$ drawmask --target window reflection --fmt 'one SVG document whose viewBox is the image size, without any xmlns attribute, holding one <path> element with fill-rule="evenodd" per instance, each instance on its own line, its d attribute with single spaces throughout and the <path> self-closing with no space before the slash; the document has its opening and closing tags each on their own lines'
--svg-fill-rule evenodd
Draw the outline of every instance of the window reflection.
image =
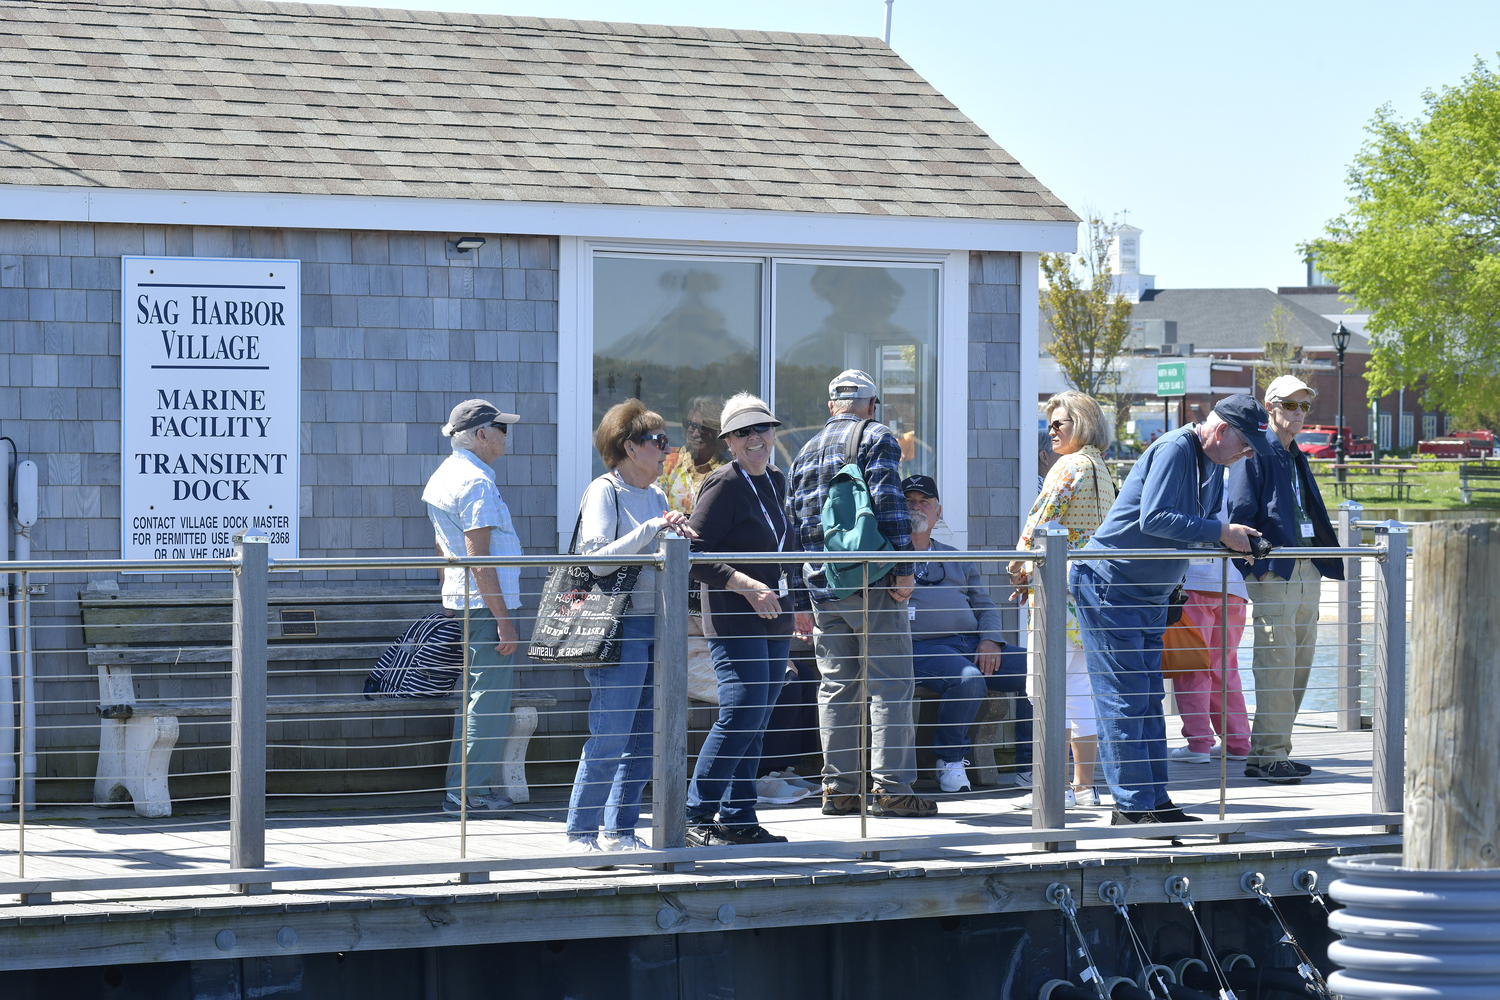
<svg viewBox="0 0 1500 1000">
<path fill-rule="evenodd" d="M 883 404 L 876 417 L 893 429 L 902 447 L 902 475 L 935 475 L 938 293 L 938 270 L 931 267 L 880 267 L 833 264 L 776 263 L 775 280 L 776 368 L 776 413 L 784 424 L 778 436 L 778 464 L 788 467 L 802 445 L 827 422 L 827 383 L 844 368 L 862 369 L 874 377 Z"/>
<path fill-rule="evenodd" d="M 594 350 L 593 413 L 595 426 L 608 408 L 634 395 L 665 418 L 674 454 L 668 463 L 681 474 L 684 462 L 702 473 L 686 477 L 700 480 L 723 455 L 717 440 L 718 409 L 723 399 L 741 390 L 757 391 L 759 384 L 762 265 L 758 262 L 598 255 L 594 267 Z M 593 461 L 596 476 L 604 471 L 596 454 Z M 673 506 L 691 508 L 679 497 Z"/>
</svg>

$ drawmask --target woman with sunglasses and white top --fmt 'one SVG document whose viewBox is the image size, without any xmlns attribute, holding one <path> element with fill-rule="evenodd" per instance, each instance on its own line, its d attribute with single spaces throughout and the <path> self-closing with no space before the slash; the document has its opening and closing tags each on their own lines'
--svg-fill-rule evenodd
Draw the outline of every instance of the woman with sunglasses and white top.
<svg viewBox="0 0 1500 1000">
<path fill-rule="evenodd" d="M 1016 546 L 1021 549 L 1030 548 L 1033 534 L 1041 525 L 1055 521 L 1068 529 L 1068 548 L 1081 548 L 1100 527 L 1117 494 L 1102 455 L 1110 440 L 1110 427 L 1095 399 L 1079 391 L 1069 390 L 1050 397 L 1045 406 L 1054 453 L 1058 455 L 1033 506 Z M 1066 795 L 1066 805 L 1099 806 L 1100 802 L 1093 782 L 1097 755 L 1097 728 L 1090 682 L 1073 601 L 1069 598 L 1067 617 L 1066 702 L 1075 773 Z M 1008 565 L 1010 582 L 1021 587 L 1030 581 L 1030 563 L 1016 560 Z"/>
<path fill-rule="evenodd" d="M 652 772 L 654 620 L 655 568 L 641 568 L 624 621 L 622 650 L 619 665 L 584 669 L 590 688 L 589 722 L 590 736 L 583 748 L 569 804 L 566 828 L 569 852 L 585 854 L 646 848 L 634 833 L 644 787 Z M 632 397 L 607 411 L 595 433 L 594 444 L 609 472 L 593 481 L 585 492 L 580 509 L 579 551 L 583 554 L 627 556 L 654 550 L 657 537 L 667 529 L 695 538 L 683 514 L 669 509 L 665 495 L 656 483 L 670 449 L 663 418 Z M 592 566 L 591 571 L 600 576 L 612 574 L 617 566 Z"/>
<path fill-rule="evenodd" d="M 691 577 L 704 586 L 704 632 L 709 641 L 718 682 L 720 712 L 697 759 L 687 802 L 688 843 L 702 846 L 783 842 L 787 839 L 770 833 L 758 824 L 756 780 L 765 731 L 783 685 L 795 617 L 782 565 L 771 563 L 704 563 L 693 563 Z M 785 475 L 771 465 L 778 421 L 762 399 L 742 392 L 724 403 L 720 433 L 734 459 L 702 483 L 690 522 L 697 535 L 693 552 L 780 552 L 795 544 L 785 510 L 787 488 Z"/>
</svg>

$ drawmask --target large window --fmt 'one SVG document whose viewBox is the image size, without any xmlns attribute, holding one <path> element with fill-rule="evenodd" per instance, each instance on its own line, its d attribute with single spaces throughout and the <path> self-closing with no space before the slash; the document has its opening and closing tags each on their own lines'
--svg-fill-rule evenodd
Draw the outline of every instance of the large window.
<svg viewBox="0 0 1500 1000">
<path fill-rule="evenodd" d="M 759 391 L 762 331 L 763 262 L 751 260 L 599 254 L 595 259 L 593 281 L 593 426 L 611 406 L 635 396 L 664 417 L 674 449 L 686 443 L 685 425 L 690 418 L 716 425 L 722 400 L 737 391 Z M 593 459 L 595 475 L 604 471 L 596 452 Z"/>
<path fill-rule="evenodd" d="M 779 462 L 787 467 L 804 442 L 827 422 L 827 382 L 847 368 L 863 369 L 874 378 L 883 405 L 878 417 L 895 431 L 902 448 L 902 475 L 936 473 L 938 298 L 938 269 L 930 266 L 873 266 L 823 262 L 780 262 L 775 262 L 775 409 L 784 426 L 778 438 Z"/>
</svg>

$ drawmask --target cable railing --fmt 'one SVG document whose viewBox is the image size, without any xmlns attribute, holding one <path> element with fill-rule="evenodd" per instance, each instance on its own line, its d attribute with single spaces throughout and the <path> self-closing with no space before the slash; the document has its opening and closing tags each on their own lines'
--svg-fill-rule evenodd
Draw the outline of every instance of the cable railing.
<svg viewBox="0 0 1500 1000">
<path fill-rule="evenodd" d="M 1404 774 L 1407 524 L 1361 522 L 1358 504 L 1340 508 L 1340 547 L 1273 550 L 1268 559 L 1340 560 L 1348 571 L 1293 624 L 1293 681 L 1285 690 L 1260 682 L 1256 658 L 1278 641 L 1248 608 L 1236 633 L 1229 583 L 1240 574 L 1227 550 L 1068 551 L 1066 531 L 1044 527 L 1031 550 L 929 552 L 926 563 L 975 564 L 995 614 L 1023 621 L 994 655 L 972 638 L 954 652 L 924 624 L 927 609 L 983 605 L 974 587 L 927 572 L 907 622 L 865 614 L 854 628 L 863 668 L 847 694 L 854 713 L 829 713 L 838 685 L 818 675 L 820 631 L 795 637 L 782 674 L 748 679 L 688 603 L 691 590 L 705 609 L 714 595 L 689 577 L 694 563 L 787 563 L 790 553 L 689 553 L 687 541 L 669 536 L 640 556 L 320 557 L 272 560 L 252 532 L 229 559 L 174 562 L 63 560 L 8 563 L 22 620 L 14 663 L 37 662 L 31 684 L 19 683 L 0 720 L 21 767 L 0 779 L 12 805 L 0 817 L 0 892 L 38 903 L 58 894 L 222 885 L 260 893 L 277 884 L 454 876 L 471 883 L 505 871 L 644 865 L 670 870 L 739 859 L 885 858 L 911 850 L 1054 851 L 1145 836 L 1218 838 L 1399 827 Z M 1151 724 L 1174 745 L 1169 760 L 1111 737 L 1114 701 L 1087 697 L 1087 650 L 1105 640 L 1069 615 L 1069 566 L 1100 560 L 1208 559 L 1224 587 L 1197 600 L 1227 626 L 1211 630 L 1220 667 L 1209 684 L 1141 679 L 1140 698 L 1166 697 Z M 522 642 L 499 684 L 470 662 L 472 615 L 449 610 L 466 635 L 450 689 L 405 698 L 369 689 L 370 666 L 422 615 L 444 615 L 430 573 L 450 567 L 521 567 L 524 598 L 512 613 Z M 527 661 L 525 651 L 545 570 L 561 565 L 655 568 L 650 660 L 638 675 Z M 760 747 L 749 810 L 787 841 L 696 846 L 688 838 L 697 763 L 709 738 Z M 579 861 L 565 835 L 589 793 L 578 766 L 587 742 L 606 732 L 625 735 L 641 763 L 609 794 L 600 835 L 641 818 L 641 843 Z M 1273 701 L 1298 748 L 1307 745 L 1341 791 L 1241 779 L 1251 717 L 1270 715 Z M 1197 822 L 1111 827 L 1100 750 L 1113 768 L 1163 774 L 1176 804 L 1202 814 Z M 923 832 L 925 819 L 886 808 L 907 793 L 959 822 Z M 199 574 L 174 589 L 108 584 L 122 574 Z M 1031 584 L 1014 595 L 1001 572 L 1016 560 L 1033 568 Z M 822 751 L 834 743 L 853 748 L 854 775 L 829 765 Z M 753 734 L 736 711 L 748 694 L 769 710 Z M 745 774 L 736 775 L 718 804 L 745 812 Z M 1153 656 L 1149 640 L 1114 644 L 1124 658 Z M 840 563 L 890 563 L 889 553 L 839 553 Z M 73 602 L 59 587 L 103 580 Z M 601 724 L 608 713 L 630 713 L 631 725 Z M 36 581 L 49 581 L 51 595 L 31 595 Z M 1168 726 L 1181 718 L 1188 747 Z"/>
</svg>

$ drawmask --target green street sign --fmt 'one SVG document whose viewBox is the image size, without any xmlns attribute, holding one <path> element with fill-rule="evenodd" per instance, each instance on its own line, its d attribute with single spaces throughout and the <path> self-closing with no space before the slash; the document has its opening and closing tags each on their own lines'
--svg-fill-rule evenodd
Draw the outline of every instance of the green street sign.
<svg viewBox="0 0 1500 1000">
<path fill-rule="evenodd" d="M 1157 366 L 1157 397 L 1182 396 L 1186 394 L 1186 366 L 1184 362 L 1160 362 Z"/>
</svg>

